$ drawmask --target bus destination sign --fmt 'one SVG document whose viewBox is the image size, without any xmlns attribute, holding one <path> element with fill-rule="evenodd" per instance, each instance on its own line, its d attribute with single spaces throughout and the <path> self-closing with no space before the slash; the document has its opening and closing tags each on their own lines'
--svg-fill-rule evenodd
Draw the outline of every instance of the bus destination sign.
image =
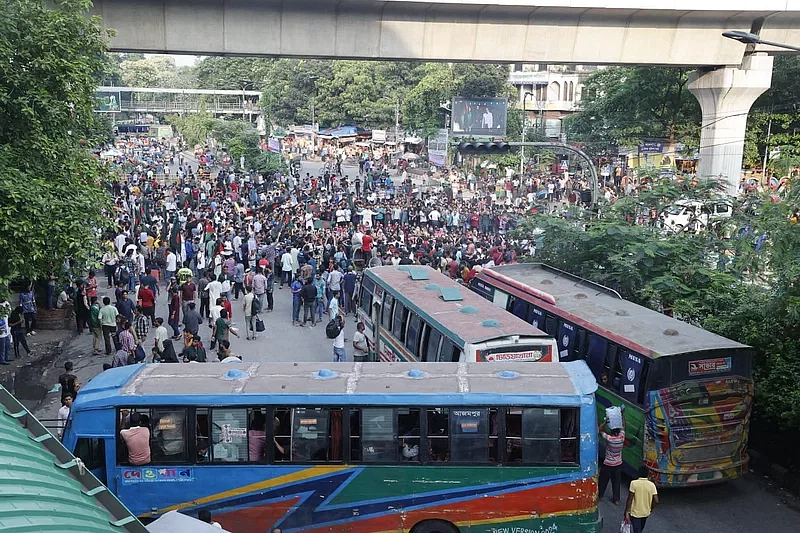
<svg viewBox="0 0 800 533">
<path fill-rule="evenodd" d="M 693 361 L 689 361 L 689 375 L 696 375 L 720 373 L 730 371 L 732 367 L 732 361 L 731 357 L 726 357 L 724 358 L 717 358 Z"/>
</svg>

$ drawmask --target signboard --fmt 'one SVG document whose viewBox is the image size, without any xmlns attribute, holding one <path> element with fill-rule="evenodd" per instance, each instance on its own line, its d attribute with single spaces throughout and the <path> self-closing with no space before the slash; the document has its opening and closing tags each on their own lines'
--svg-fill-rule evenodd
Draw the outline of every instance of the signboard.
<svg viewBox="0 0 800 533">
<path fill-rule="evenodd" d="M 471 289 L 475 292 L 489 301 L 493 301 L 495 289 L 491 286 L 481 281 L 475 280 L 471 281 Z"/>
<path fill-rule="evenodd" d="M 538 361 L 542 359 L 544 355 L 544 349 L 535 349 L 521 352 L 509 352 L 501 353 L 481 354 L 483 360 L 486 362 L 515 361 Z"/>
<path fill-rule="evenodd" d="M 383 143 L 385 142 L 387 137 L 387 133 L 386 130 L 372 130 L 372 141 L 375 142 L 379 143 Z"/>
<path fill-rule="evenodd" d="M 269 138 L 267 147 L 268 151 L 276 153 L 280 152 L 280 142 L 278 139 L 274 138 Z"/>
<path fill-rule="evenodd" d="M 664 147 L 664 142 L 660 141 L 644 141 L 639 146 L 639 153 L 648 154 L 658 154 L 663 153 Z"/>
<path fill-rule="evenodd" d="M 571 324 L 565 323 L 561 323 L 560 328 L 558 341 L 559 359 L 561 361 L 571 361 L 570 353 L 574 344 L 575 334 L 575 329 Z"/>
<path fill-rule="evenodd" d="M 728 372 L 732 370 L 732 361 L 731 357 L 727 357 L 723 358 L 717 358 L 694 361 L 689 361 L 689 375 L 692 376 Z"/>
<path fill-rule="evenodd" d="M 434 137 L 430 137 L 428 141 L 428 154 L 429 162 L 433 165 L 441 167 L 445 166 L 447 158 L 447 152 L 449 137 L 449 133 L 447 129 L 440 129 Z"/>
<path fill-rule="evenodd" d="M 634 402 L 637 401 L 638 391 L 638 387 L 641 376 L 643 365 L 643 360 L 641 356 L 631 352 L 626 352 L 621 363 L 622 367 L 622 373 L 621 394 L 624 398 Z"/>
<path fill-rule="evenodd" d="M 120 112 L 120 93 L 118 92 L 104 93 L 96 93 L 94 97 L 95 99 L 95 103 L 94 110 L 97 112 Z"/>
<path fill-rule="evenodd" d="M 121 470 L 121 477 L 123 485 L 142 483 L 167 482 L 189 482 L 194 481 L 193 470 L 190 468 L 129 468 Z"/>
<path fill-rule="evenodd" d="M 508 103 L 506 98 L 492 98 L 470 99 L 459 97 L 454 97 L 452 103 L 452 115 L 451 126 L 453 135 L 460 136 L 478 136 L 501 137 L 506 136 L 507 107 Z"/>
</svg>

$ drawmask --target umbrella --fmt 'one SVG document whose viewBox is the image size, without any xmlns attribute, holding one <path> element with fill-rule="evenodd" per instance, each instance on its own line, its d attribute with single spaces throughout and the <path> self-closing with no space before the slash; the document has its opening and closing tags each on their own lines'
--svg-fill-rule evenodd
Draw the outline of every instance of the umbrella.
<svg viewBox="0 0 800 533">
<path fill-rule="evenodd" d="M 409 152 L 402 155 L 401 158 L 410 161 L 419 159 L 419 157 L 417 154 Z"/>
</svg>

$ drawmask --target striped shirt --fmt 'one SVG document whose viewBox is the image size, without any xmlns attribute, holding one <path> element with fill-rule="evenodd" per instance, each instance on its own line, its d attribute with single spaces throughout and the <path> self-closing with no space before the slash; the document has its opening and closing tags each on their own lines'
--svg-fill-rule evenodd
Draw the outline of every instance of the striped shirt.
<svg viewBox="0 0 800 533">
<path fill-rule="evenodd" d="M 622 452 L 625 440 L 625 433 L 621 430 L 617 435 L 601 432 L 601 436 L 607 441 L 604 465 L 609 466 L 620 466 L 622 463 Z"/>
</svg>

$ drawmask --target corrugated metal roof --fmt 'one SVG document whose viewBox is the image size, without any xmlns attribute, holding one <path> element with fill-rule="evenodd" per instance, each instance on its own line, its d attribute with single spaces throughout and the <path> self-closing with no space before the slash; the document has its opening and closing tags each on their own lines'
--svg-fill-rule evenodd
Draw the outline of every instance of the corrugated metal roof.
<svg viewBox="0 0 800 533">
<path fill-rule="evenodd" d="M 4 533 L 26 532 L 93 533 L 146 533 L 146 529 L 115 496 L 108 491 L 92 473 L 84 468 L 66 448 L 28 411 L 4 388 L 0 385 L 0 530 Z"/>
</svg>

